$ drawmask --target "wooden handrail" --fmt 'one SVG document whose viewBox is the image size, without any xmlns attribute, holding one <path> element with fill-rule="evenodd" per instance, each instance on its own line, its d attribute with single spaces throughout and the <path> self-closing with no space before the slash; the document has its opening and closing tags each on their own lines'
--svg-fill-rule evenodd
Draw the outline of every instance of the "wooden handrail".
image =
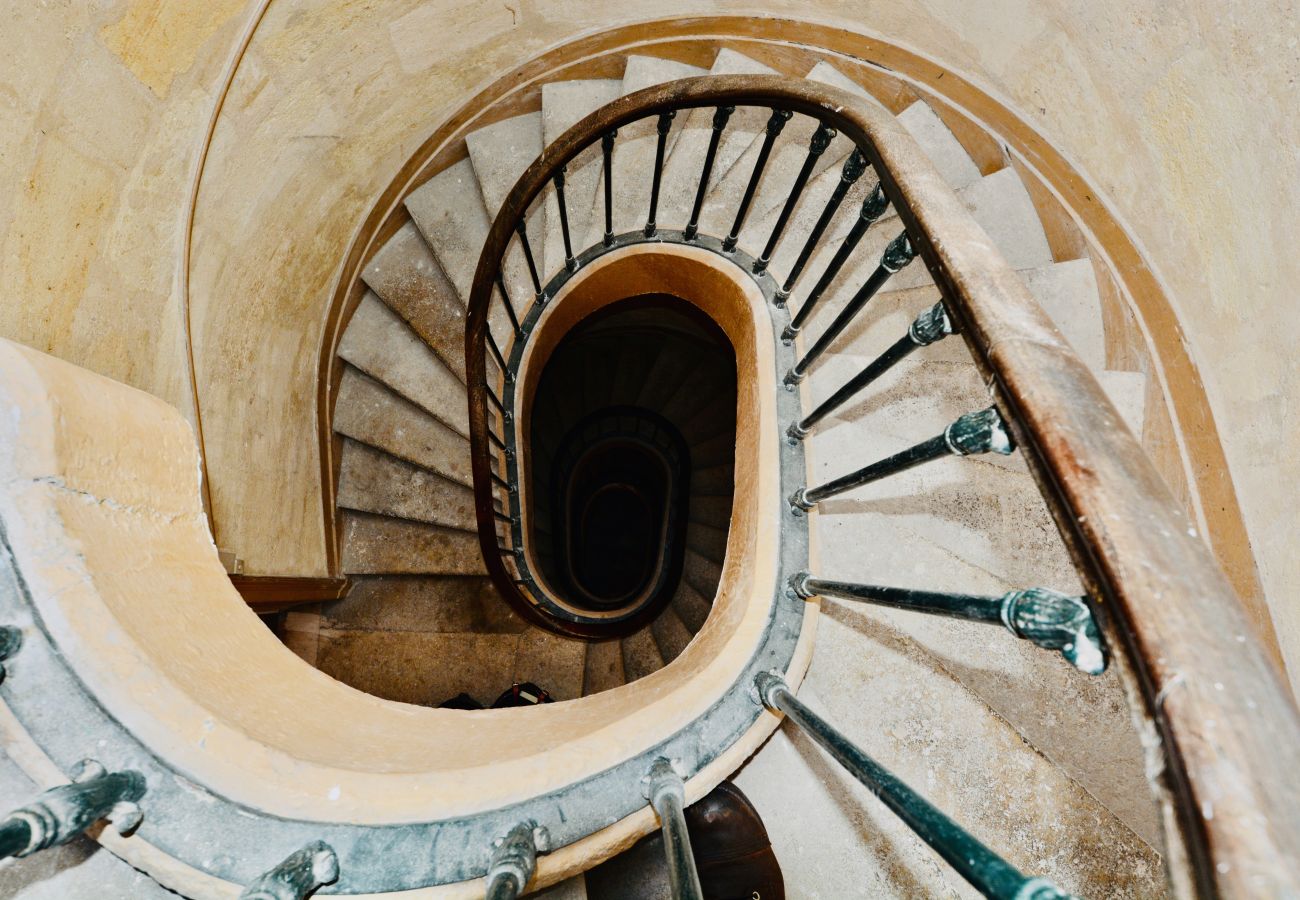
<svg viewBox="0 0 1300 900">
<path fill-rule="evenodd" d="M 868 158 L 945 300 L 1026 457 L 1121 661 L 1119 668 L 1159 739 L 1162 768 L 1156 785 L 1172 831 L 1166 835 L 1172 876 L 1180 893 L 1230 897 L 1300 896 L 1300 718 L 1224 576 L 1101 388 L 914 141 L 888 114 L 837 88 L 779 76 L 718 76 L 677 81 L 624 96 L 580 122 L 551 144 L 522 175 L 492 226 L 475 275 L 467 318 L 466 359 L 476 505 L 484 557 L 498 589 L 527 616 L 527 607 L 496 555 L 490 487 L 484 342 L 492 287 L 517 221 L 558 170 L 611 129 L 670 110 L 723 105 L 774 106 L 819 119 L 852 140 Z"/>
</svg>

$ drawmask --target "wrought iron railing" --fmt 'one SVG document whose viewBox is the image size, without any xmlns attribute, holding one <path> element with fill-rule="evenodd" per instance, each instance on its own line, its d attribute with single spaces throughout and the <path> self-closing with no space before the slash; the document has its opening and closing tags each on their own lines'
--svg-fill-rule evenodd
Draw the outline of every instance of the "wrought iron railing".
<svg viewBox="0 0 1300 900">
<path fill-rule="evenodd" d="M 908 355 L 953 333 L 961 334 L 994 396 L 993 406 L 961 416 L 941 434 L 818 486 L 803 485 L 789 499 L 789 514 L 796 517 L 830 497 L 939 457 L 1022 451 L 1058 524 L 1088 593 L 1077 598 L 1033 588 L 993 598 L 840 583 L 799 572 L 790 587 L 799 596 L 827 595 L 1006 626 L 1014 634 L 1061 653 L 1085 673 L 1100 673 L 1112 653 L 1159 740 L 1161 792 L 1174 827 L 1167 836 L 1174 883 L 1206 895 L 1254 896 L 1300 890 L 1297 790 L 1285 774 L 1300 763 L 1300 730 L 1294 709 L 1225 580 L 1103 392 L 959 201 L 894 120 L 845 92 L 815 83 L 771 76 L 690 79 L 641 91 L 610 104 L 561 135 L 526 171 L 500 210 L 482 254 L 471 294 L 466 341 L 475 492 L 483 554 L 497 587 L 524 615 L 559 630 L 541 598 L 522 591 L 517 432 L 513 432 L 510 394 L 532 323 L 565 282 L 604 254 L 644 241 L 705 248 L 734 263 L 782 310 L 803 277 L 852 186 L 871 169 L 877 180 L 845 237 L 784 329 L 783 342 L 793 342 L 874 223 L 892 206 L 903 224 L 862 286 L 784 375 L 789 388 L 802 381 L 891 276 L 920 256 L 939 287 L 943 301 L 922 313 L 900 339 L 817 407 L 780 424 L 790 442 L 801 442 L 828 416 Z M 763 703 L 803 726 L 988 897 L 1063 897 L 1049 884 L 1020 874 L 851 745 L 772 677 L 758 685 Z M 726 234 L 701 233 L 701 215 L 721 139 L 737 106 L 771 110 L 752 171 Z M 805 159 L 757 258 L 737 249 L 776 139 L 794 115 L 815 120 Z M 712 126 L 689 219 L 666 229 L 659 206 L 667 142 L 679 111 L 713 108 Z M 621 128 L 652 122 L 656 145 L 644 226 L 616 235 L 614 153 Z M 837 132 L 853 141 L 838 182 L 788 272 L 771 273 L 771 262 L 817 162 Z M 597 144 L 602 162 L 604 235 L 591 248 L 574 246 L 565 197 L 566 166 Z M 544 282 L 527 228 L 528 213 L 550 187 L 558 205 L 565 257 L 563 269 Z M 670 866 L 689 865 L 667 790 L 654 805 L 664 824 Z M 533 296 L 511 298 L 501 271 L 508 252 L 523 254 Z M 692 875 L 675 871 L 678 896 L 694 896 Z M 498 303 L 504 315 L 494 332 L 492 309 Z"/>
</svg>

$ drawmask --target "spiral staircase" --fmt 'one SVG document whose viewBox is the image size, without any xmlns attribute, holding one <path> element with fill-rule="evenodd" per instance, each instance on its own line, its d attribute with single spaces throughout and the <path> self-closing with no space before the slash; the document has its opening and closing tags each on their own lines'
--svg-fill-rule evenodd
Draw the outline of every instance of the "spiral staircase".
<svg viewBox="0 0 1300 900">
<path fill-rule="evenodd" d="M 526 886 L 553 897 L 590 897 L 581 874 L 663 825 L 725 776 L 734 778 L 764 815 L 792 897 L 995 895 L 876 802 L 879 785 L 832 764 L 836 737 L 876 760 L 1032 880 L 1016 883 L 1017 897 L 1146 897 L 1239 889 L 1204 873 L 1160 777 L 1156 730 L 1141 709 L 1138 639 L 1118 638 L 1124 618 L 1094 572 L 1080 573 L 1041 488 L 1051 455 L 969 448 L 953 424 L 1012 395 L 953 330 L 993 345 L 986 321 L 955 303 L 944 262 L 979 242 L 949 237 L 898 198 L 897 170 L 865 160 L 856 136 L 816 120 L 811 102 L 783 117 L 738 84 L 835 89 L 903 130 L 880 141 L 916 153 L 926 190 L 949 189 L 1043 310 L 1123 419 L 1107 427 L 1141 433 L 1147 389 L 1142 373 L 1107 368 L 1105 317 L 1092 259 L 1058 257 L 1031 194 L 1013 166 L 982 167 L 925 101 L 895 111 L 828 63 L 785 73 L 724 48 L 707 69 L 653 56 L 629 56 L 621 79 L 556 80 L 543 86 L 541 111 L 503 117 L 466 135 L 466 155 L 417 185 L 361 273 L 365 289 L 338 341 L 332 426 L 340 441 L 336 496 L 346 598 L 288 612 L 280 637 L 305 662 L 356 691 L 338 695 L 339 713 L 436 730 L 480 748 L 532 731 L 539 744 L 478 766 L 464 758 L 431 775 L 419 766 L 447 748 L 421 744 L 369 783 L 392 799 L 374 821 L 362 795 L 331 820 L 314 799 L 298 808 L 202 779 L 212 760 L 173 765 L 148 726 L 118 762 L 146 771 L 139 837 L 103 837 L 133 865 L 188 896 L 231 896 L 255 881 L 270 896 L 512 896 Z M 602 438 L 597 424 L 631 410 L 681 437 L 685 470 L 680 555 L 657 563 L 667 589 L 612 613 L 573 608 L 558 586 L 557 492 L 546 479 Z M 1060 597 L 1092 596 L 1114 666 L 1081 660 L 1079 643 L 1046 644 L 1002 615 L 1005 628 L 921 614 L 945 597 L 1006 597 L 1031 586 Z M 29 732 L 54 734 L 14 685 L 57 664 L 56 639 L 68 633 L 22 576 L 26 550 L 6 542 L 6 611 L 36 605 L 0 692 Z M 688 317 L 691 290 L 721 291 L 729 278 L 760 327 L 749 349 L 734 328 L 718 339 Z M 455 712 L 437 707 L 462 692 L 486 706 L 502 690 L 528 681 L 548 692 L 551 710 Z M 815 492 L 938 433 L 948 448 L 815 498 Z M 103 872 L 104 896 L 162 896 L 162 890 L 122 866 Z M 323 756 L 303 762 L 269 761 L 265 773 L 323 769 L 313 788 L 333 802 L 328 773 L 350 767 Z M 53 393 L 63 375 L 6 349 L 9 370 Z M 202 853 L 243 815 L 254 824 L 228 849 Z M 199 806 L 150 818 L 162 782 L 169 802 Z M 95 673 L 77 662 L 80 695 L 91 708 Z M 1007 418 L 1020 449 L 1039 426 Z M 493 766 L 501 779 L 538 783 L 490 792 Z M 742 101 L 709 100 L 711 78 Z M 438 777 L 467 780 L 449 800 Z M 254 878 L 284 859 L 276 885 Z M 48 752 L 63 765 L 78 741 Z"/>
</svg>

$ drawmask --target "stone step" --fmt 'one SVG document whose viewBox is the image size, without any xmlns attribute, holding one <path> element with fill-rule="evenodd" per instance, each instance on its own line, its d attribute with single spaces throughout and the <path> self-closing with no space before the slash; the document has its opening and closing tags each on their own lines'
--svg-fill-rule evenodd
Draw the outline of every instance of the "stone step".
<svg viewBox="0 0 1300 900">
<path fill-rule="evenodd" d="M 534 112 L 508 118 L 475 130 L 466 136 L 466 145 L 489 220 L 495 218 L 506 197 L 525 170 L 541 153 L 544 144 L 542 112 Z"/>
<path fill-rule="evenodd" d="M 621 649 L 625 679 L 629 683 L 649 675 L 663 667 L 664 662 L 649 625 L 621 639 Z"/>
<path fill-rule="evenodd" d="M 346 439 L 342 454 L 337 504 L 343 508 L 441 525 L 466 531 L 477 530 L 473 491 L 468 487 L 364 444 Z"/>
<path fill-rule="evenodd" d="M 734 463 L 729 460 L 725 463 L 705 468 L 693 467 L 689 492 L 692 497 L 701 496 L 723 496 L 730 497 L 734 490 Z"/>
<path fill-rule="evenodd" d="M 659 224 L 664 228 L 681 229 L 688 223 L 695 199 L 712 130 L 713 106 L 681 112 L 672 124 L 676 139 L 666 162 L 662 178 Z M 700 221 L 701 233 L 725 236 L 734 216 L 740 194 L 736 193 L 728 209 L 727 204 L 716 200 L 711 205 L 706 199 L 739 163 L 751 146 L 763 136 L 771 111 L 764 107 L 740 106 L 732 113 L 720 140 Z M 725 47 L 719 52 L 710 69 L 712 75 L 745 74 L 777 74 L 773 69 Z M 653 171 L 653 143 L 650 155 L 641 168 L 647 181 Z"/>
<path fill-rule="evenodd" d="M 910 133 L 950 187 L 956 190 L 966 187 L 980 180 L 981 173 L 968 153 L 935 112 L 926 102 L 918 100 L 897 116 L 898 122 Z"/>
<path fill-rule="evenodd" d="M 345 366 L 334 414 L 334 431 L 431 471 L 467 487 L 473 486 L 468 440 L 414 404 L 351 366 Z"/>
<path fill-rule="evenodd" d="M 706 558 L 688 547 L 684 555 L 683 564 L 683 577 L 695 591 L 711 603 L 712 598 L 716 595 L 722 572 L 722 568 L 718 563 Z"/>
<path fill-rule="evenodd" d="M 557 82 L 544 85 L 542 91 L 543 138 L 547 146 L 576 123 L 620 96 L 623 83 L 621 79 L 589 79 Z M 591 227 L 591 217 L 595 208 L 597 188 L 601 182 L 602 155 L 598 141 L 568 164 L 565 176 L 565 196 L 571 247 L 575 255 L 585 249 L 581 244 Z M 564 264 L 564 244 L 558 203 L 553 193 L 548 195 L 545 261 L 548 278 L 558 273 Z"/>
<path fill-rule="evenodd" d="M 694 634 L 685 626 L 670 604 L 651 624 L 651 631 L 658 649 L 665 664 L 670 663 L 679 656 L 689 643 Z"/>
<path fill-rule="evenodd" d="M 711 600 L 704 597 L 683 578 L 679 583 L 678 587 L 671 601 L 671 606 L 684 626 L 691 635 L 696 634 L 703 626 L 711 609 Z"/>
<path fill-rule="evenodd" d="M 612 689 L 625 683 L 621 642 L 617 640 L 591 642 L 586 655 L 583 691 L 584 696 Z"/>
<path fill-rule="evenodd" d="M 687 526 L 686 537 L 687 547 L 706 558 L 720 564 L 724 561 L 726 554 L 728 532 L 727 528 L 718 528 L 695 521 L 690 521 Z"/>
<path fill-rule="evenodd" d="M 463 383 L 465 376 L 464 361 L 465 307 L 459 296 L 414 224 L 408 222 L 379 249 L 363 271 L 362 276 L 368 287 L 406 322 L 431 348 L 438 357 Z"/>
<path fill-rule="evenodd" d="M 689 519 L 693 522 L 698 522 L 716 529 L 725 529 L 729 527 L 732 510 L 732 501 L 730 497 L 700 496 L 690 498 Z"/>
<path fill-rule="evenodd" d="M 353 511 L 343 510 L 343 572 L 351 574 L 416 574 L 487 575 L 480 552 L 477 533 L 453 529 L 431 524 Z"/>
<path fill-rule="evenodd" d="M 340 342 L 338 354 L 347 362 L 408 400 L 416 404 L 461 435 L 468 436 L 468 424 L 465 386 L 405 322 L 372 293 L 366 293 L 352 318 Z"/>
<path fill-rule="evenodd" d="M 531 627 L 521 634 L 514 667 L 514 680 L 521 682 L 532 682 L 548 692 L 556 701 L 576 699 L 583 694 L 584 673 L 588 642 L 564 637 L 536 627 Z"/>
<path fill-rule="evenodd" d="M 527 628 L 526 623 L 501 600 L 490 580 L 479 576 L 424 575 L 420 576 L 354 576 L 347 597 L 321 605 L 320 628 L 336 631 L 409 631 L 432 632 L 519 633 Z"/>
</svg>

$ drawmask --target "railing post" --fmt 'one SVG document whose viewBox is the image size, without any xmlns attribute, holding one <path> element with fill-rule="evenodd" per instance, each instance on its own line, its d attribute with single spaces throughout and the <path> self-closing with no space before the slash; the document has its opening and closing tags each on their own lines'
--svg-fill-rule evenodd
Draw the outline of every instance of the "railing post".
<svg viewBox="0 0 1300 900">
<path fill-rule="evenodd" d="M 657 214 L 667 136 L 671 128 L 671 123 L 676 114 L 674 110 L 669 110 L 659 115 L 657 125 L 657 132 L 656 155 L 654 167 L 649 211 L 646 223 L 643 230 L 645 237 L 653 237 L 657 230 Z"/>
<path fill-rule="evenodd" d="M 556 171 L 553 181 L 556 188 L 565 258 L 565 268 L 570 272 L 576 272 L 578 266 L 573 252 L 570 232 L 565 191 L 566 166 L 562 166 Z"/>
<path fill-rule="evenodd" d="M 804 162 L 792 185 L 791 190 L 766 244 L 758 259 L 753 264 L 753 270 L 757 275 L 765 271 L 793 212 L 805 188 L 817 161 L 829 146 L 837 133 L 835 129 L 825 124 L 819 124 L 810 141 L 809 149 Z"/>
<path fill-rule="evenodd" d="M 486 877 L 486 900 L 515 900 L 535 873 L 537 849 L 537 825 L 530 820 L 518 824 L 496 843 Z"/>
<path fill-rule="evenodd" d="M 130 770 L 109 773 L 96 761 L 84 760 L 72 778 L 72 783 L 51 788 L 40 794 L 31 804 L 13 811 L 0 824 L 0 859 L 16 856 L 21 857 L 71 841 L 100 819 L 108 819 L 120 833 L 131 832 L 143 818 L 136 802 L 144 796 L 146 786 L 143 776 Z"/>
<path fill-rule="evenodd" d="M 315 841 L 295 852 L 247 886 L 239 896 L 239 900 L 300 900 L 318 888 L 336 881 L 339 876 L 339 862 L 334 850 L 323 841 Z"/>
<path fill-rule="evenodd" d="M 918 348 L 932 344 L 953 333 L 954 329 L 942 301 L 919 315 L 911 325 L 907 334 L 884 352 L 807 416 L 789 427 L 786 433 L 793 443 L 806 437 L 815 425 L 877 379 Z"/>
<path fill-rule="evenodd" d="M 783 680 L 773 673 L 760 673 L 754 683 L 762 703 L 770 710 L 782 713 L 792 722 L 800 727 L 858 781 L 865 786 L 980 893 L 996 900 L 1073 900 L 1070 896 L 1046 879 L 1027 877 L 893 775 L 795 697 Z"/>
<path fill-rule="evenodd" d="M 618 129 L 612 129 L 602 135 L 601 142 L 604 176 L 603 194 L 604 198 L 604 229 L 602 241 L 604 246 L 609 247 L 613 246 L 612 219 L 612 174 L 612 154 Z"/>
<path fill-rule="evenodd" d="M 695 197 L 689 222 L 684 232 L 685 240 L 694 241 L 698 235 L 698 224 L 721 137 L 729 118 L 735 110 L 735 106 L 721 106 L 716 109 L 712 121 L 712 129 L 704 160 L 703 168 Z"/>
<path fill-rule="evenodd" d="M 817 221 L 805 242 L 804 246 L 781 288 L 776 292 L 775 304 L 782 307 L 786 302 L 813 253 L 848 192 L 869 166 L 865 157 L 856 146 L 842 166 L 840 179 Z"/>
<path fill-rule="evenodd" d="M 767 124 L 765 136 L 745 191 L 728 236 L 724 239 L 722 247 L 724 251 L 729 253 L 735 250 L 739 236 L 758 186 L 761 181 L 775 141 L 792 116 L 791 111 L 774 108 Z"/>
<path fill-rule="evenodd" d="M 1064 658 L 1082 671 L 1094 675 L 1102 674 L 1107 666 L 1107 652 L 1094 616 L 1084 597 L 1069 595 L 1043 588 L 1031 588 L 994 596 L 938 592 L 825 580 L 801 571 L 791 578 L 790 585 L 795 594 L 805 600 L 815 596 L 828 596 L 927 614 L 1004 626 L 1014 635 L 1045 649 L 1060 651 Z"/>
<path fill-rule="evenodd" d="M 965 414 L 948 426 L 944 433 L 885 459 L 862 468 L 816 488 L 801 488 L 789 499 L 796 512 L 809 510 L 823 500 L 935 459 L 950 455 L 965 456 L 993 452 L 1008 456 L 1016 447 L 995 406 Z"/>
<path fill-rule="evenodd" d="M 683 781 L 667 758 L 659 758 L 653 765 L 646 779 L 646 795 L 660 820 L 673 900 L 703 900 L 703 894 L 690 844 L 684 813 L 685 798 Z"/>
</svg>

